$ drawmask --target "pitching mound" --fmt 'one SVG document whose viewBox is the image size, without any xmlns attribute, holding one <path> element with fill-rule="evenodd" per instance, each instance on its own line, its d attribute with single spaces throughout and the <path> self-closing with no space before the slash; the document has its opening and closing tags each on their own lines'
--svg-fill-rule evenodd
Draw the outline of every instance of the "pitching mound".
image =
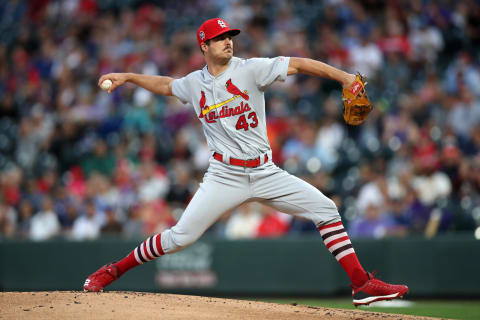
<svg viewBox="0 0 480 320">
<path fill-rule="evenodd" d="M 101 293 L 65 292 L 54 291 L 56 292 L 0 292 L 0 319 L 130 319 L 226 319 L 231 320 L 242 319 L 270 319 L 274 320 L 289 319 L 360 319 L 364 320 L 373 319 L 430 319 L 401 315 L 394 315 L 356 310 L 348 310 L 301 306 L 286 305 L 228 299 L 180 295 L 113 291 Z"/>
</svg>

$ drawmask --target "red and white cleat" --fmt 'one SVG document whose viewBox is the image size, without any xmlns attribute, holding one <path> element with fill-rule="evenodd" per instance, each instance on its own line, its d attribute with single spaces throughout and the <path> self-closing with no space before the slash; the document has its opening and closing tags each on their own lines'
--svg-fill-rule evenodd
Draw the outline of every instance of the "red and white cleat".
<svg viewBox="0 0 480 320">
<path fill-rule="evenodd" d="M 373 302 L 385 300 L 391 300 L 396 298 L 400 298 L 409 291 L 407 285 L 395 285 L 389 284 L 380 280 L 376 279 L 373 274 L 368 273 L 369 280 L 365 284 L 358 288 L 352 285 L 352 289 L 353 303 L 356 307 L 360 305 L 367 305 Z"/>
<path fill-rule="evenodd" d="M 99 292 L 103 291 L 104 287 L 105 287 L 114 281 L 119 278 L 119 273 L 117 267 L 112 264 L 106 265 L 102 267 L 88 277 L 85 281 L 83 286 L 84 292 Z"/>
</svg>

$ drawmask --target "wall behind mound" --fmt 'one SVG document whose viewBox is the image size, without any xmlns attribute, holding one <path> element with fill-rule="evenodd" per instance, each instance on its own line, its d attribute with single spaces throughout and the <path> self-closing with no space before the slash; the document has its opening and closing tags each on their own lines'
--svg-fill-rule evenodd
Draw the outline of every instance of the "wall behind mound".
<svg viewBox="0 0 480 320">
<path fill-rule="evenodd" d="M 107 290 L 124 290 L 147 291 L 209 295 L 235 295 L 320 296 L 350 293 L 348 278 L 317 236 L 312 238 L 233 241 L 218 240 L 205 238 L 181 252 L 163 257 L 132 270 L 110 286 Z M 453 235 L 427 240 L 421 238 L 372 240 L 355 240 L 354 245 L 360 260 L 368 271 L 377 270 L 381 279 L 389 282 L 408 284 L 411 296 L 427 296 L 438 297 L 447 296 L 480 297 L 480 274 L 477 269 L 480 264 L 480 242 L 469 236 Z M 85 278 L 102 265 L 124 256 L 133 248 L 138 245 L 138 241 L 125 241 L 117 239 L 106 239 L 92 242 L 76 242 L 54 241 L 42 242 L 8 241 L 0 242 L 0 291 L 20 290 L 81 290 Z"/>
</svg>

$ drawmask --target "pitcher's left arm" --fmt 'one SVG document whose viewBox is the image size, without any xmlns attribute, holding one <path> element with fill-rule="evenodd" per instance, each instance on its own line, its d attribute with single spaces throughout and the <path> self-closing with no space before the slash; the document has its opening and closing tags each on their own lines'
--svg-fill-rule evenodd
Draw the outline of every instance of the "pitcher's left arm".
<svg viewBox="0 0 480 320">
<path fill-rule="evenodd" d="M 287 75 L 293 75 L 298 73 L 312 75 L 333 80 L 340 82 L 343 88 L 342 92 L 343 110 L 343 114 L 345 122 L 351 125 L 360 125 L 365 121 L 369 113 L 372 111 L 373 107 L 365 90 L 366 81 L 360 74 L 356 75 L 351 74 L 316 60 L 304 58 L 291 57 L 289 62 Z"/>
<path fill-rule="evenodd" d="M 289 62 L 288 71 L 288 75 L 302 74 L 306 74 L 316 76 L 333 80 L 340 82 L 342 85 L 342 87 L 347 87 L 352 84 L 355 80 L 356 76 L 319 61 L 307 58 L 291 57 Z"/>
</svg>

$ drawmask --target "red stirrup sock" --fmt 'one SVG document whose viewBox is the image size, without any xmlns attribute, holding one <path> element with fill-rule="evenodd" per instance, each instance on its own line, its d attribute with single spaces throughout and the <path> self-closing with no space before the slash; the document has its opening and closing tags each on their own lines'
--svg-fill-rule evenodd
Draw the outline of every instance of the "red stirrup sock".
<svg viewBox="0 0 480 320">
<path fill-rule="evenodd" d="M 132 251 L 126 257 L 119 261 L 113 264 L 119 269 L 119 275 L 121 275 L 132 268 L 159 257 L 164 254 L 161 244 L 161 234 L 157 234 L 148 238 L 144 241 Z"/>
<path fill-rule="evenodd" d="M 351 279 L 352 284 L 357 287 L 361 286 L 368 280 L 368 276 L 359 262 L 349 238 L 349 237 L 341 221 L 320 227 L 318 229 L 328 250 L 330 251 Z"/>
</svg>

